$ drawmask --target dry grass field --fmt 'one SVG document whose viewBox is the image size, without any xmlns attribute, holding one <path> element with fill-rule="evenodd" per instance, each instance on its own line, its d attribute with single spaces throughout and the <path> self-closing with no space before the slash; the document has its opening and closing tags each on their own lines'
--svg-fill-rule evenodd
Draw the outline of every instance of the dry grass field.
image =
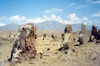
<svg viewBox="0 0 100 66">
<path fill-rule="evenodd" d="M 92 43 L 88 43 L 84 45 L 78 46 L 78 42 L 76 42 L 75 43 L 75 52 L 70 52 L 70 50 L 67 54 L 67 51 L 59 51 L 56 49 L 60 48 L 61 44 L 62 44 L 62 40 L 61 35 L 63 32 L 45 31 L 37 31 L 37 38 L 35 42 L 36 47 L 37 51 L 37 53 L 36 57 L 31 60 L 23 62 L 20 64 L 15 65 L 18 66 L 100 66 L 100 44 L 98 43 L 99 44 Z M 8 59 L 9 58 L 10 58 L 11 51 L 14 41 L 14 35 L 16 35 L 16 34 L 15 30 L 13 33 L 13 31 L 7 32 L 9 31 L 1 31 L 0 34 L 0 63 L 1 61 L 0 65 L 1 64 L 0 66 L 10 66 L 8 62 L 6 63 L 7 62 L 2 62 Z M 47 35 L 46 38 L 43 39 L 43 35 L 45 34 Z M 77 41 L 78 34 L 77 36 L 75 33 L 74 37 L 75 35 L 76 41 Z M 51 35 L 54 35 L 55 37 L 55 39 L 52 38 Z M 11 33 L 11 36 L 8 35 Z"/>
</svg>

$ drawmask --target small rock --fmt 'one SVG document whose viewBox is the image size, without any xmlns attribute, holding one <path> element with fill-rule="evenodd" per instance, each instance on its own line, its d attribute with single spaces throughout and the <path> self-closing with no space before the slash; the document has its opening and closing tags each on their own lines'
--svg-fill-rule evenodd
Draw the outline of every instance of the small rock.
<svg viewBox="0 0 100 66">
<path fill-rule="evenodd" d="M 49 49 L 51 48 L 47 48 L 47 51 L 51 50 Z"/>
<path fill-rule="evenodd" d="M 66 51 L 65 54 L 68 54 Z"/>
</svg>

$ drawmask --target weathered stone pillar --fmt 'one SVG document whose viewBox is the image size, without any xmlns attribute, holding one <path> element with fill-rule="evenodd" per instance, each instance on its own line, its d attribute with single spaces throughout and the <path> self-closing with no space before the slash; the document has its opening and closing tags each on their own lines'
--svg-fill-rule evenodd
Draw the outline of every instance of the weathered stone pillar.
<svg viewBox="0 0 100 66">
<path fill-rule="evenodd" d="M 91 34 L 89 40 L 89 42 L 96 42 L 96 40 L 98 32 L 97 27 L 94 25 L 93 24 Z"/>
<path fill-rule="evenodd" d="M 58 50 L 67 49 L 73 50 L 74 48 L 74 39 L 72 30 L 72 26 L 69 24 L 67 24 L 64 31 L 63 39 L 61 40 L 63 40 L 62 45 L 62 47 Z"/>
<path fill-rule="evenodd" d="M 79 34 L 79 43 L 82 44 L 87 44 L 88 40 L 86 29 L 86 25 L 84 24 L 81 25 L 81 30 Z"/>
<path fill-rule="evenodd" d="M 35 36 L 36 28 L 32 23 L 28 23 L 28 24 L 23 25 L 18 31 L 17 35 L 16 35 L 14 44 L 12 49 L 11 56 L 9 60 L 10 61 L 13 63 L 21 63 L 23 61 L 29 60 L 35 57 L 36 55 L 35 41 Z"/>
</svg>

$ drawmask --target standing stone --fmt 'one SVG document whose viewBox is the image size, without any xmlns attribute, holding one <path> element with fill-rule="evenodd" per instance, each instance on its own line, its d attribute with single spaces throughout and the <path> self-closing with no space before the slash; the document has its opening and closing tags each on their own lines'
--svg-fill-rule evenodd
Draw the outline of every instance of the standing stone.
<svg viewBox="0 0 100 66">
<path fill-rule="evenodd" d="M 35 42 L 35 38 L 36 28 L 32 23 L 28 23 L 28 24 L 23 25 L 18 31 L 17 35 L 16 35 L 14 44 L 12 49 L 11 56 L 9 60 L 10 62 L 15 63 L 21 63 L 21 62 L 29 60 L 35 57 L 36 55 Z"/>
<path fill-rule="evenodd" d="M 82 44 L 87 44 L 88 40 L 86 30 L 86 25 L 84 24 L 81 25 L 81 30 L 79 34 L 79 43 Z"/>
<path fill-rule="evenodd" d="M 97 37 L 98 31 L 96 26 L 94 25 L 93 24 L 91 34 L 89 40 L 89 42 L 95 42 Z"/>
<path fill-rule="evenodd" d="M 72 26 L 69 24 L 67 24 L 64 31 L 63 37 L 62 41 L 63 39 L 62 46 L 59 50 L 66 49 L 68 49 L 73 50 L 74 48 L 74 39 L 72 30 Z"/>
</svg>

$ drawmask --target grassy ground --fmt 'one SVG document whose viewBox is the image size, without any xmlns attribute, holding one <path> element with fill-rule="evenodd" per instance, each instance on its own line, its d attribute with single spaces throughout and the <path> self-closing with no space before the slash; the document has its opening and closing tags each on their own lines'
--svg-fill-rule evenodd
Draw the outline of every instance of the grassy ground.
<svg viewBox="0 0 100 66">
<path fill-rule="evenodd" d="M 84 45 L 79 46 L 75 46 L 75 52 L 73 52 L 73 53 L 69 51 L 70 52 L 66 54 L 65 51 L 60 51 L 62 52 L 57 51 L 57 50 L 60 46 L 62 42 L 61 37 L 61 33 L 56 32 L 54 33 L 49 33 L 49 34 L 43 41 L 43 33 L 39 32 L 38 35 L 39 35 L 37 39 L 36 40 L 35 44 L 36 44 L 37 53 L 36 58 L 33 59 L 29 61 L 21 62 L 23 63 L 16 65 L 19 66 L 74 66 L 72 65 L 77 66 L 99 66 L 100 59 L 99 55 L 100 57 L 100 44 L 90 43 L 88 43 Z M 13 42 L 15 41 L 11 39 L 13 39 L 12 37 L 10 40 L 10 36 L 7 40 L 2 39 L 1 41 L 0 39 L 0 43 L 2 40 L 2 42 L 6 42 L 4 43 L 0 46 L 0 62 L 1 62 L 8 59 L 10 56 L 11 51 Z M 51 34 L 55 34 L 57 36 L 56 40 L 52 39 L 50 36 Z M 9 66 L 9 63 L 5 63 L 5 66 Z M 40 53 L 44 54 L 41 57 Z M 47 31 L 46 33 L 48 33 Z M 77 44 L 76 42 L 75 44 Z"/>
</svg>

